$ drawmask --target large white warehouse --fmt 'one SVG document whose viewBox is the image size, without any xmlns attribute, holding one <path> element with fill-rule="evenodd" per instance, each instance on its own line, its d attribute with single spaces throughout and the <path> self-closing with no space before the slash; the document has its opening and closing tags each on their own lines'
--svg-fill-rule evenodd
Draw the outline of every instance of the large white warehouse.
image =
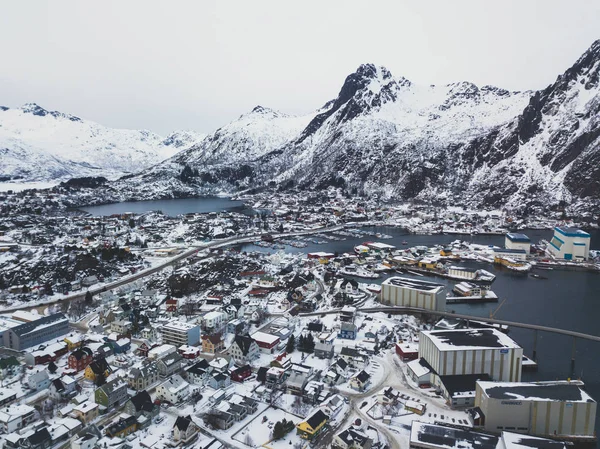
<svg viewBox="0 0 600 449">
<path fill-rule="evenodd" d="M 581 382 L 570 382 L 566 381 L 527 383 L 516 382 L 506 383 L 477 381 L 476 386 L 475 406 L 480 408 L 480 421 L 475 423 L 492 432 L 507 430 L 541 436 L 565 436 L 589 438 L 594 437 L 594 432 L 597 404 L 581 387 Z"/>
<path fill-rule="evenodd" d="M 577 228 L 555 227 L 554 235 L 550 242 L 548 249 L 556 258 L 568 260 L 586 260 L 589 258 L 589 254 L 591 239 L 589 234 Z"/>
<path fill-rule="evenodd" d="M 520 381 L 521 377 L 523 350 L 520 346 L 505 334 L 495 329 L 462 329 L 454 330 L 422 331 L 419 340 L 419 357 L 424 358 L 439 376 L 470 374 L 487 374 L 493 379 L 499 381 Z"/>
<path fill-rule="evenodd" d="M 397 306 L 415 307 L 439 311 L 444 311 L 446 306 L 446 297 L 443 285 L 431 282 L 400 277 L 393 277 L 385 280 L 381 286 L 381 303 Z"/>
</svg>

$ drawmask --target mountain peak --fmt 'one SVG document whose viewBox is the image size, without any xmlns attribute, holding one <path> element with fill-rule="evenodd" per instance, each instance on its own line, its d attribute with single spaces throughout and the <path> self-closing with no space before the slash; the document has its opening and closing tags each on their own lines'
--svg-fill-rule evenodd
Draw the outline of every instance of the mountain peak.
<svg viewBox="0 0 600 449">
<path fill-rule="evenodd" d="M 81 120 L 80 118 L 72 115 L 63 113 L 56 111 L 49 111 L 35 103 L 31 102 L 29 103 L 25 103 L 20 109 L 25 113 L 31 114 L 37 116 L 43 117 L 49 115 L 53 116 L 55 118 L 65 118 L 71 121 L 76 122 L 80 122 Z"/>
</svg>

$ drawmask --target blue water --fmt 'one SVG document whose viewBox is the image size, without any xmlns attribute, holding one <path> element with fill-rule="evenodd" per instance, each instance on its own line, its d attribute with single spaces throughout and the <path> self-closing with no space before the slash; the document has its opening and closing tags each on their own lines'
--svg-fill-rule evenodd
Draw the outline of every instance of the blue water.
<svg viewBox="0 0 600 449">
<path fill-rule="evenodd" d="M 160 211 L 166 215 L 171 216 L 175 216 L 188 213 L 206 213 L 213 212 L 230 211 L 243 208 L 243 203 L 240 201 L 233 201 L 228 198 L 218 197 L 204 197 L 200 198 L 194 198 L 162 200 L 142 201 L 115 203 L 81 208 L 81 210 L 88 212 L 94 216 L 109 216 L 115 214 L 121 214 L 129 212 L 133 213 L 140 214 L 152 211 Z"/>
</svg>

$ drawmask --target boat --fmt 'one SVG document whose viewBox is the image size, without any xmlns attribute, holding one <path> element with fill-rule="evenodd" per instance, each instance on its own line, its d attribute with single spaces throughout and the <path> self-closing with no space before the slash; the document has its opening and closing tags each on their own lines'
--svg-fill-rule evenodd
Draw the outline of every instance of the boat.
<svg viewBox="0 0 600 449">
<path fill-rule="evenodd" d="M 405 240 L 403 240 L 402 243 L 402 245 L 408 245 L 408 242 Z"/>
<path fill-rule="evenodd" d="M 381 292 L 381 285 L 375 284 L 367 284 L 365 288 L 368 291 L 373 293 L 378 294 Z"/>
<path fill-rule="evenodd" d="M 546 277 L 535 273 L 531 273 L 530 276 L 536 279 L 539 279 L 544 280 L 549 279 Z"/>
</svg>

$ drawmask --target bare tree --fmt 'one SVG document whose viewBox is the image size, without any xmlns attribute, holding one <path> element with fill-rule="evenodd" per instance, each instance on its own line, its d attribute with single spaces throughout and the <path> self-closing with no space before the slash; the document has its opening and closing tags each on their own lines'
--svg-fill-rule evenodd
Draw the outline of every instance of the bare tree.
<svg viewBox="0 0 600 449">
<path fill-rule="evenodd" d="M 249 432 L 248 431 L 245 435 L 244 439 L 244 443 L 249 446 L 254 446 L 254 442 Z"/>
</svg>

